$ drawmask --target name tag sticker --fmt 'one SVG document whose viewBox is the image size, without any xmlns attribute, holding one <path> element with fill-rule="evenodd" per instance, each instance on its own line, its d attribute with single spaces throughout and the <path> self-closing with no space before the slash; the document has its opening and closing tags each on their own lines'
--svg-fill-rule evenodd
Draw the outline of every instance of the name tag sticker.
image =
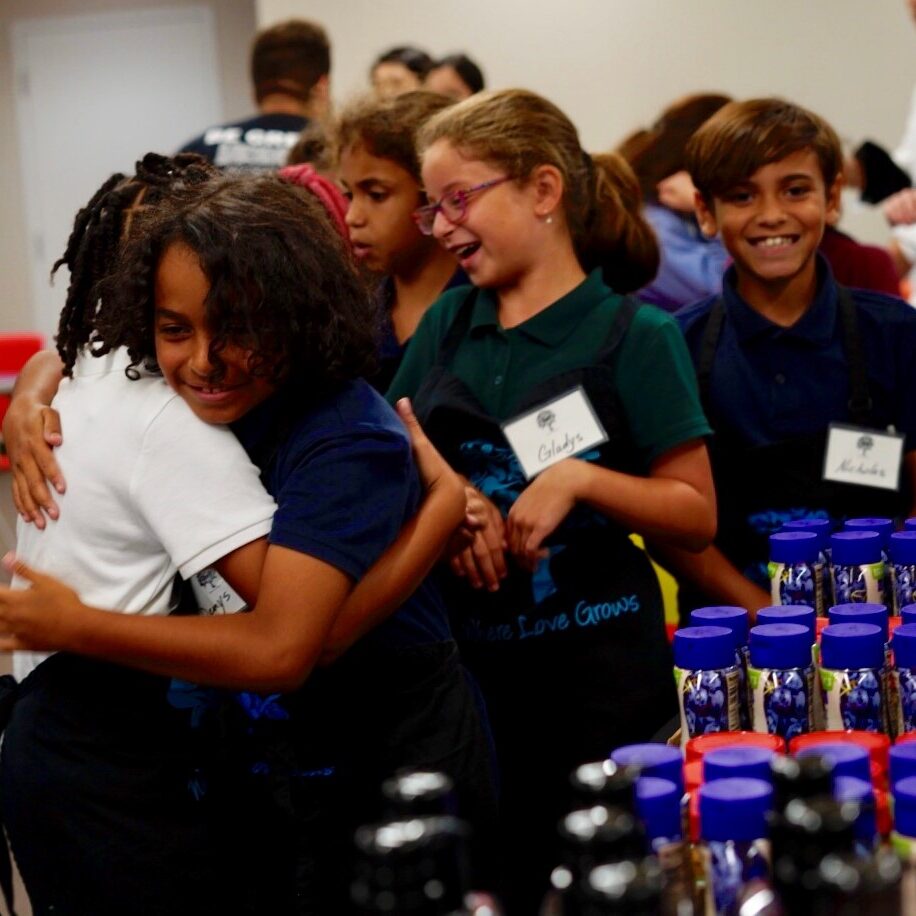
<svg viewBox="0 0 916 916">
<path fill-rule="evenodd" d="M 830 424 L 824 463 L 823 479 L 838 482 L 898 491 L 904 444 L 904 437 L 898 434 L 835 423 Z"/>
<path fill-rule="evenodd" d="M 190 582 L 198 607 L 199 614 L 207 616 L 227 614 L 239 612 L 247 607 L 246 603 L 231 587 L 214 568 L 207 568 L 191 577 Z"/>
<path fill-rule="evenodd" d="M 607 441 L 607 436 L 583 388 L 578 386 L 570 391 L 504 423 L 502 429 L 526 476 L 530 480 L 540 472 L 566 458 L 577 455 Z"/>
</svg>

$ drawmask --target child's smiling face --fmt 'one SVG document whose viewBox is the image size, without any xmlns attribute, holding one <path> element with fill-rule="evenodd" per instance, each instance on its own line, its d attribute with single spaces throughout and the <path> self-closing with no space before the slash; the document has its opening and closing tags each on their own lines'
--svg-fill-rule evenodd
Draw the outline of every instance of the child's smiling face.
<svg viewBox="0 0 916 916">
<path fill-rule="evenodd" d="M 207 323 L 205 301 L 210 289 L 210 283 L 202 269 L 196 252 L 177 241 L 167 247 L 159 262 L 155 282 L 154 336 L 157 362 L 167 382 L 203 421 L 215 424 L 227 424 L 239 419 L 273 393 L 276 387 L 270 380 L 250 373 L 249 368 L 252 352 L 231 341 L 219 351 L 217 362 L 212 358 L 210 350 L 214 335 Z"/>
<path fill-rule="evenodd" d="M 704 233 L 711 236 L 717 232 L 736 265 L 739 292 L 752 304 L 755 293 L 775 290 L 794 280 L 807 283 L 815 272 L 815 254 L 827 222 L 838 213 L 840 186 L 839 179 L 827 188 L 816 153 L 810 150 L 800 150 L 777 161 L 762 166 L 744 181 L 714 198 L 711 209 L 698 193 L 696 203 L 698 220 Z"/>
</svg>

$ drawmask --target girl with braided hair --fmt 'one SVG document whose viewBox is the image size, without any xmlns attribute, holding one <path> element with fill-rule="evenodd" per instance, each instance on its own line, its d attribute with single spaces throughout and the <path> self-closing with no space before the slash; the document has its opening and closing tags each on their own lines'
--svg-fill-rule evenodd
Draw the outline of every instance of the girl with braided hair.
<svg viewBox="0 0 916 916">
<path fill-rule="evenodd" d="M 454 254 L 474 285 L 445 293 L 422 319 L 387 396 L 392 401 L 410 395 L 431 440 L 487 500 L 489 524 L 452 564 L 457 575 L 444 585 L 464 657 L 480 681 L 491 715 L 501 773 L 503 837 L 509 880 L 506 896 L 511 916 L 535 913 L 551 868 L 559 862 L 554 826 L 571 805 L 567 776 L 579 763 L 606 758 L 616 745 L 647 740 L 675 714 L 676 702 L 659 588 L 648 558 L 628 540 L 630 531 L 700 550 L 715 532 L 715 500 L 705 443 L 709 428 L 700 408 L 693 372 L 679 329 L 668 315 L 621 295 L 644 285 L 657 267 L 658 252 L 651 231 L 640 215 L 635 177 L 620 157 L 587 155 L 570 120 L 549 101 L 524 90 L 478 94 L 432 117 L 419 132 L 423 183 L 429 203 L 417 211 L 418 226 Z"/>
<path fill-rule="evenodd" d="M 57 457 L 70 482 L 57 517 L 45 531 L 21 530 L 18 588 L 0 591 L 3 649 L 61 650 L 38 663 L 21 685 L 0 756 L 2 814 L 36 913 L 106 914 L 297 913 L 343 912 L 350 839 L 355 824 L 378 813 L 380 781 L 402 767 L 435 766 L 453 776 L 470 819 L 486 815 L 490 766 L 477 709 L 455 654 L 443 608 L 425 574 L 465 511 L 464 487 L 413 429 L 430 494 L 418 516 L 419 484 L 406 433 L 385 403 L 359 377 L 375 351 L 366 296 L 339 232 L 310 192 L 274 178 L 219 178 L 173 188 L 153 205 L 136 207 L 116 271 L 97 283 L 75 271 L 76 289 L 91 290 L 82 307 L 73 302 L 59 340 L 68 379 L 58 394 L 67 433 Z M 173 573 L 188 577 L 212 563 L 253 610 L 211 617 L 169 614 Z M 168 701 L 170 679 L 260 692 L 224 695 L 174 684 Z M 104 194 L 83 227 L 108 226 Z M 32 569 L 32 563 L 63 576 L 75 589 Z"/>
</svg>

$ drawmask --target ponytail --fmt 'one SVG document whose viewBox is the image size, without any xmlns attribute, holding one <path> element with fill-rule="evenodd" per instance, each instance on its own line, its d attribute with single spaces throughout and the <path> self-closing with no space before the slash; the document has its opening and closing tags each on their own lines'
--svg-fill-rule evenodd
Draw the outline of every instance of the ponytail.
<svg viewBox="0 0 916 916">
<path fill-rule="evenodd" d="M 592 156 L 583 154 L 590 162 L 589 174 L 592 192 L 589 212 L 581 232 L 574 234 L 577 254 L 586 272 L 600 266 L 606 283 L 617 292 L 631 292 L 646 286 L 656 275 L 660 258 L 658 245 L 654 232 L 642 214 L 640 187 L 635 175 L 624 159 L 617 153 L 605 153 Z"/>
</svg>

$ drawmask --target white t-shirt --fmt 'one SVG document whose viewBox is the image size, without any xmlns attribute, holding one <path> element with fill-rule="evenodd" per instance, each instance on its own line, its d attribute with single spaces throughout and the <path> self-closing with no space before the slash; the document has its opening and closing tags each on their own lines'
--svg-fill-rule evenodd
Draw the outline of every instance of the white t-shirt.
<svg viewBox="0 0 916 916">
<path fill-rule="evenodd" d="M 175 572 L 187 579 L 237 548 L 268 533 L 276 506 L 259 481 L 259 473 L 229 428 L 204 424 L 162 378 L 143 372 L 134 382 L 123 375 L 129 361 L 125 350 L 97 358 L 83 353 L 75 365 L 73 378 L 63 381 L 52 405 L 61 413 L 63 443 L 54 453 L 67 483 L 67 493 L 57 496 L 61 516 L 41 530 L 20 520 L 17 527 L 17 553 L 29 566 L 64 580 L 89 605 L 128 613 L 168 614 Z M 20 680 L 48 655 L 44 653 L 15 653 L 14 672 Z M 26 587 L 26 582 L 14 579 L 13 587 Z"/>
</svg>

